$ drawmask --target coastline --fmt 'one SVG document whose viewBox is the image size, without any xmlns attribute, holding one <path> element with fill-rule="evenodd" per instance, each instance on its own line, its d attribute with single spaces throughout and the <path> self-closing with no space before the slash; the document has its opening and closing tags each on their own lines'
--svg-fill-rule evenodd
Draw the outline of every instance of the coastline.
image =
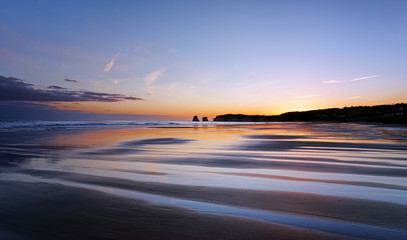
<svg viewBox="0 0 407 240">
<path fill-rule="evenodd" d="M 303 122 L 326 123 L 355 123 L 396 124 L 400 124 L 404 125 L 407 124 L 407 103 L 397 103 L 399 104 L 387 105 L 364 106 L 337 108 L 332 108 L 315 110 L 292 112 L 288 112 L 277 115 L 257 115 L 235 114 L 229 114 L 219 115 L 214 118 L 213 122 Z"/>
</svg>

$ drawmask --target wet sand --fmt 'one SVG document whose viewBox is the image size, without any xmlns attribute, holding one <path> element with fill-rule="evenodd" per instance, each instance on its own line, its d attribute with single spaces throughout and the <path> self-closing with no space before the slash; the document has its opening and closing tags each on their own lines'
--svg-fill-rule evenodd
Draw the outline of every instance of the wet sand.
<svg viewBox="0 0 407 240">
<path fill-rule="evenodd" d="M 94 191 L 62 186 L 57 184 L 35 183 L 19 183 L 0 181 L 0 213 L 2 217 L 0 224 L 0 229 L 6 229 L 11 234 L 15 233 L 22 238 L 31 239 L 305 239 L 355 239 L 337 235 L 320 232 L 238 217 L 210 214 L 205 214 L 183 208 L 153 205 L 144 202 Z"/>
<path fill-rule="evenodd" d="M 323 183 L 340 184 L 349 185 L 362 186 L 388 189 L 403 190 L 407 191 L 407 187 L 405 186 L 398 185 L 394 184 L 387 184 L 379 183 L 367 182 L 355 181 L 337 180 L 317 179 L 307 178 L 303 178 L 284 176 L 266 174 L 248 173 L 225 172 L 215 172 L 213 173 L 221 174 L 234 175 L 239 176 L 252 177 L 267 178 L 281 180 L 295 181 L 308 182 L 319 182 Z"/>
<path fill-rule="evenodd" d="M 350 239 L 356 237 L 367 239 L 407 239 L 407 148 L 407 128 L 351 124 L 274 123 L 266 125 L 198 125 L 138 127 L 48 128 L 0 130 L 0 238 L 15 239 Z"/>
<path fill-rule="evenodd" d="M 317 217 L 321 217 L 334 220 L 349 221 L 356 223 L 367 224 L 407 230 L 407 205 L 384 203 L 384 202 L 316 194 L 296 192 L 255 190 L 198 186 L 191 186 L 170 184 L 149 182 L 133 181 L 117 178 L 92 176 L 90 175 L 53 171 L 26 170 L 25 173 L 38 176 L 50 178 L 55 178 L 74 182 L 129 190 L 172 197 L 218 204 L 275 211 Z"/>
</svg>

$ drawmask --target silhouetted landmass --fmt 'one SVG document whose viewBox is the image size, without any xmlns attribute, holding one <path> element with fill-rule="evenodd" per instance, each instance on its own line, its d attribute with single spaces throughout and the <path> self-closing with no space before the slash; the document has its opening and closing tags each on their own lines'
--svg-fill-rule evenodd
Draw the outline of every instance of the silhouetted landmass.
<svg viewBox="0 0 407 240">
<path fill-rule="evenodd" d="M 194 116 L 192 121 L 195 121 L 199 122 L 199 120 L 198 116 Z"/>
<path fill-rule="evenodd" d="M 216 116 L 213 121 L 236 122 L 275 122 L 298 121 L 306 121 L 304 122 L 313 121 L 338 122 L 373 122 L 391 124 L 407 124 L 407 104 L 403 103 L 391 105 L 366 106 L 362 106 L 339 108 L 333 108 L 327 109 L 296 112 L 289 112 L 273 116 L 259 115 L 229 114 Z"/>
</svg>

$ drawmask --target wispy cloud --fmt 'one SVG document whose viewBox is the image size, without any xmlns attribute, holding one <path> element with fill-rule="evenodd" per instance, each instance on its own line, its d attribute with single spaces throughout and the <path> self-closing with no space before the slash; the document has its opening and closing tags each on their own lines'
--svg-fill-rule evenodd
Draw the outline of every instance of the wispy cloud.
<svg viewBox="0 0 407 240">
<path fill-rule="evenodd" d="M 297 99 L 305 99 L 312 98 L 320 96 L 321 95 L 317 95 L 315 94 L 313 95 L 306 95 L 296 96 Z"/>
<path fill-rule="evenodd" d="M 110 72 L 110 71 L 114 64 L 116 59 L 120 54 L 120 52 L 116 54 L 111 60 L 108 64 L 107 63 L 104 69 L 104 72 Z"/>
<path fill-rule="evenodd" d="M 145 51 L 145 52 L 148 51 L 147 47 L 146 46 L 138 45 L 136 46 L 134 46 L 133 49 L 134 52 Z"/>
<path fill-rule="evenodd" d="M 364 80 L 378 77 L 378 75 L 370 75 L 372 76 L 368 76 L 357 78 L 355 78 L 350 80 L 351 82 L 356 81 Z"/>
<path fill-rule="evenodd" d="M 172 48 L 171 47 L 168 51 L 172 54 L 174 54 L 178 53 L 178 49 Z"/>
<path fill-rule="evenodd" d="M 70 89 L 54 85 L 43 88 L 38 88 L 33 85 L 17 78 L 0 76 L 0 92 L 2 93 L 0 96 L 0 101 L 16 101 L 39 102 L 82 102 L 86 101 L 99 102 L 116 102 L 126 100 L 143 100 L 140 98 L 119 94 L 115 94 L 96 92 L 91 91 Z"/>
<path fill-rule="evenodd" d="M 371 76 L 367 76 L 356 78 L 355 78 L 348 80 L 333 80 L 323 81 L 323 83 L 329 84 L 338 83 L 353 82 L 363 80 L 374 78 L 378 77 L 380 75 L 369 75 Z"/>
<path fill-rule="evenodd" d="M 68 78 L 64 79 L 64 81 L 69 82 L 79 83 L 77 82 L 79 81 L 72 79 L 66 79 Z"/>
<path fill-rule="evenodd" d="M 121 82 L 127 81 L 133 79 L 131 78 L 115 78 L 113 79 L 114 78 L 110 79 L 111 82 L 115 84 L 117 84 Z"/>
<path fill-rule="evenodd" d="M 165 68 L 162 68 L 146 75 L 144 79 L 145 84 L 146 82 L 147 91 L 147 95 L 153 95 L 152 85 L 158 78 L 162 76 L 165 71 Z"/>
<path fill-rule="evenodd" d="M 323 81 L 323 83 L 328 83 L 329 84 L 333 83 L 337 83 L 348 82 L 346 81 L 345 81 L 341 80 L 343 81 L 339 80 L 330 80 L 328 81 Z"/>
</svg>

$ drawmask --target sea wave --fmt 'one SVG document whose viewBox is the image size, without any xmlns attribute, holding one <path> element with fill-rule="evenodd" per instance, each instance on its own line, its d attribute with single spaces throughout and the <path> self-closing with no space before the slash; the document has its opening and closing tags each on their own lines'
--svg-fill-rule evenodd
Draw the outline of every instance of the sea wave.
<svg viewBox="0 0 407 240">
<path fill-rule="evenodd" d="M 125 126 L 174 126 L 181 125 L 179 126 L 188 125 L 222 125 L 245 124 L 265 124 L 258 122 L 247 122 L 243 123 L 229 122 L 202 122 L 180 121 L 14 121 L 12 122 L 0 122 L 0 131 L 21 130 L 35 129 L 36 130 L 42 129 L 59 128 L 81 128 L 111 126 L 111 127 L 118 126 L 116 127 Z"/>
</svg>

